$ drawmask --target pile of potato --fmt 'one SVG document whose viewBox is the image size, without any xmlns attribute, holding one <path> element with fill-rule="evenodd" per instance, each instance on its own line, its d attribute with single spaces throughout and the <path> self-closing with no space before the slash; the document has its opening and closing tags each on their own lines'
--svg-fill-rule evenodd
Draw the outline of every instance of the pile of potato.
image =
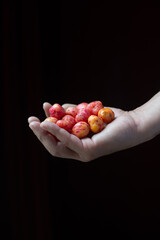
<svg viewBox="0 0 160 240">
<path fill-rule="evenodd" d="M 73 134 L 79 138 L 83 138 L 87 136 L 90 132 L 94 133 L 98 133 L 102 131 L 106 125 L 113 121 L 115 117 L 115 115 L 113 111 L 109 108 L 105 108 L 102 103 L 101 101 L 94 101 L 90 103 L 89 104 L 84 102 L 79 104 L 75 107 L 69 107 L 65 110 L 60 104 L 56 103 L 49 109 L 50 117 L 46 118 L 45 121 L 50 121 L 55 124 L 64 129 L 70 133 Z"/>
</svg>

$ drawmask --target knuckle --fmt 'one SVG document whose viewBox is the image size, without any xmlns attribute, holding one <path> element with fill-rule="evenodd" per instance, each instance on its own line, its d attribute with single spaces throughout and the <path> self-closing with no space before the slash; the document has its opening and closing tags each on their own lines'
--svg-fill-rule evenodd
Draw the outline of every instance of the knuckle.
<svg viewBox="0 0 160 240">
<path fill-rule="evenodd" d="M 67 109 L 69 107 L 75 107 L 77 105 L 69 103 L 66 103 L 61 106 L 65 109 Z"/>
<path fill-rule="evenodd" d="M 65 109 L 67 109 L 70 104 L 68 103 L 66 103 L 61 106 Z"/>
</svg>

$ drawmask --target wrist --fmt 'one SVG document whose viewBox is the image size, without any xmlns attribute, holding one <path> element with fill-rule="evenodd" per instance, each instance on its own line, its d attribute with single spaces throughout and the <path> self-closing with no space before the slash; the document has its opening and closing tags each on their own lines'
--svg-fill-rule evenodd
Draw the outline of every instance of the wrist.
<svg viewBox="0 0 160 240">
<path fill-rule="evenodd" d="M 159 116 L 156 115 L 156 109 L 154 108 L 148 104 L 149 105 L 144 105 L 135 109 L 136 110 L 131 111 L 132 117 L 134 118 L 135 126 L 136 124 L 137 133 L 139 137 L 139 141 L 142 142 L 140 143 L 148 141 L 152 139 L 160 133 L 160 127 Z"/>
</svg>

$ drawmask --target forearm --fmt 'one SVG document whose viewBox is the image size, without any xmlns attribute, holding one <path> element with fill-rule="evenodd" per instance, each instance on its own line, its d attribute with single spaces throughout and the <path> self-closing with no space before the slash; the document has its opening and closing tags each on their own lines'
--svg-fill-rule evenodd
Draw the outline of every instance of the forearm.
<svg viewBox="0 0 160 240">
<path fill-rule="evenodd" d="M 133 111 L 134 113 L 134 117 L 137 127 L 137 131 L 139 132 L 142 143 L 143 142 L 147 141 L 153 138 L 159 134 L 160 134 L 160 92 L 159 92 L 154 96 L 147 102 L 143 105 L 137 108 Z"/>
</svg>

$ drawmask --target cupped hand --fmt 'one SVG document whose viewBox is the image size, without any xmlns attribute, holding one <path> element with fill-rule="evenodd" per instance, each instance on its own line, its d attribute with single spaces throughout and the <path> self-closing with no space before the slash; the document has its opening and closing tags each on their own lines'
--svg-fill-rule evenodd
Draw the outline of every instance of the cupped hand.
<svg viewBox="0 0 160 240">
<path fill-rule="evenodd" d="M 28 120 L 29 126 L 40 141 L 51 155 L 62 158 L 65 158 L 79 160 L 83 162 L 88 162 L 104 155 L 106 155 L 125 149 L 135 146 L 138 142 L 137 126 L 135 122 L 135 115 L 134 111 L 127 112 L 120 109 L 109 107 L 114 111 L 115 115 L 115 120 L 106 126 L 104 130 L 99 133 L 93 135 L 91 138 L 89 137 L 81 139 L 69 133 L 65 130 L 59 127 L 55 124 L 51 122 L 47 121 L 42 122 L 36 117 L 30 117 Z M 49 109 L 52 105 L 48 103 L 44 103 L 43 107 L 47 118 L 49 115 Z M 73 104 L 64 104 L 63 107 L 66 108 L 69 106 L 76 106 Z"/>
</svg>

